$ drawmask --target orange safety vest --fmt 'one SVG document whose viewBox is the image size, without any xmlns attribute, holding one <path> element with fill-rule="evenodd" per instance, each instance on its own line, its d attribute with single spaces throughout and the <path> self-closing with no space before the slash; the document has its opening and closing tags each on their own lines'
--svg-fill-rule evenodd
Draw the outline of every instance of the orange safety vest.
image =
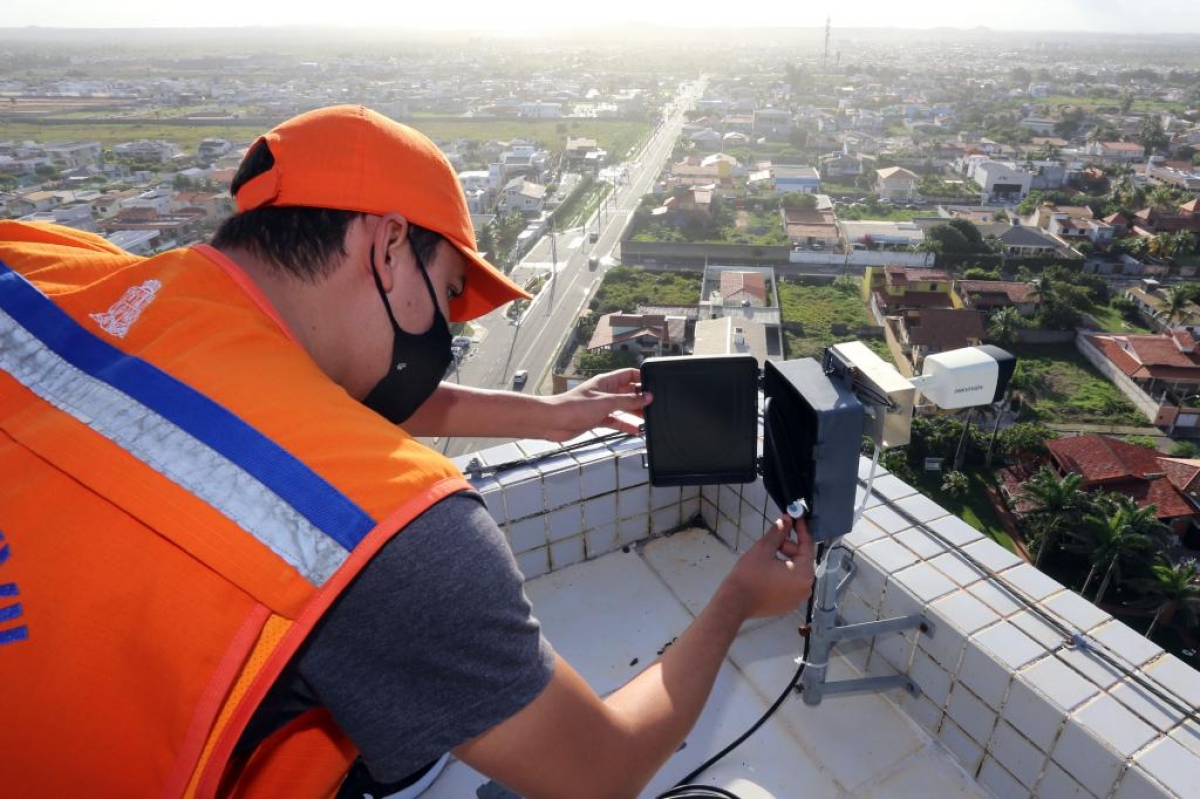
<svg viewBox="0 0 1200 799">
<path fill-rule="evenodd" d="M 233 763 L 232 749 L 271 684 L 337 595 L 390 537 L 441 498 L 469 487 L 456 467 L 351 398 L 316 367 L 251 281 L 230 261 L 206 245 L 145 258 L 129 255 L 96 236 L 49 225 L 0 222 L 0 692 L 0 796 L 321 797 L 334 793 L 356 752 L 325 711 L 308 712 L 269 738 L 248 757 Z"/>
</svg>

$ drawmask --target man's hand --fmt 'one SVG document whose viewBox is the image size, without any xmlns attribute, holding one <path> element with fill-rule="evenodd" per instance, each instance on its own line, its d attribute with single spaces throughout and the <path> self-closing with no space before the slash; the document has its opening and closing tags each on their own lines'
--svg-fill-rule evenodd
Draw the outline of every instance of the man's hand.
<svg viewBox="0 0 1200 799">
<path fill-rule="evenodd" d="M 638 434 L 642 409 L 651 402 L 652 396 L 641 392 L 640 372 L 633 367 L 596 376 L 562 394 L 546 398 L 550 408 L 541 421 L 543 425 L 539 437 L 554 441 L 564 441 L 596 427 L 606 427 L 634 435 Z M 636 418 L 621 418 L 621 414 L 631 414 Z"/>
<path fill-rule="evenodd" d="M 794 610 L 811 595 L 814 579 L 814 544 L 802 519 L 793 519 L 784 515 L 741 557 L 722 585 L 720 590 L 745 619 L 780 615 Z"/>
</svg>

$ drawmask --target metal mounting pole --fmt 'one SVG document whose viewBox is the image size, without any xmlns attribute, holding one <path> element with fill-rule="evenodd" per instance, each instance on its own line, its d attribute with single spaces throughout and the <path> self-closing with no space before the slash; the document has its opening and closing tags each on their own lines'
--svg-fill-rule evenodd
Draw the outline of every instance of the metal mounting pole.
<svg viewBox="0 0 1200 799">
<path fill-rule="evenodd" d="M 836 642 L 864 638 L 916 628 L 933 637 L 934 627 L 923 615 L 913 615 L 850 625 L 839 624 L 837 610 L 838 597 L 853 576 L 853 563 L 843 566 L 844 548 L 834 542 L 817 571 L 812 621 L 808 632 L 809 640 L 808 658 L 799 686 L 805 703 L 811 706 L 819 705 L 825 695 L 864 692 L 902 688 L 915 696 L 920 694 L 920 689 L 907 674 L 826 682 L 828 662 Z"/>
</svg>

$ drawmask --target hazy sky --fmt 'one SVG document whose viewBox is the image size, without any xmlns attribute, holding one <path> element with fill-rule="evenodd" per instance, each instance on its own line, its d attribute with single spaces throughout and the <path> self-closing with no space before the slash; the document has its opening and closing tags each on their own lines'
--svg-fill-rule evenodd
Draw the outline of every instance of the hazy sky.
<svg viewBox="0 0 1200 799">
<path fill-rule="evenodd" d="M 8 0 L 0 12 L 0 27 L 219 27 L 241 25 L 322 25 L 451 29 L 464 27 L 502 29 L 507 32 L 630 22 L 691 27 L 823 26 L 829 13 L 834 27 L 899 27 L 913 28 L 986 26 L 1002 30 L 1062 30 L 1152 33 L 1200 33 L 1200 3 L 1192 0 L 1013 0 L 997 3 L 965 3 L 960 0 L 846 0 L 822 4 L 797 0 L 765 0 L 731 5 L 689 0 L 603 0 L 599 2 L 567 2 L 563 0 L 486 0 L 460 0 L 444 3 L 421 0 L 359 0 L 355 2 L 251 0 L 204 0 L 188 2 L 177 0 L 55 0 L 51 2 Z"/>
</svg>

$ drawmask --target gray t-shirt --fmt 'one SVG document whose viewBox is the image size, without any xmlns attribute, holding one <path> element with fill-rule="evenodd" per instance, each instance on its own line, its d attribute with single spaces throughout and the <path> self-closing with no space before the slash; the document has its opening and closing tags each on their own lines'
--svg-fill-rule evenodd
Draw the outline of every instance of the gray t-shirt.
<svg viewBox="0 0 1200 799">
<path fill-rule="evenodd" d="M 553 670 L 553 653 L 523 591 L 523 580 L 505 538 L 475 493 L 463 493 L 450 496 L 420 515 L 381 549 L 329 610 L 265 698 L 239 742 L 237 753 L 248 752 L 280 726 L 308 708 L 323 706 L 358 747 L 374 778 L 384 783 L 399 780 L 521 710 L 547 686 Z"/>
</svg>

